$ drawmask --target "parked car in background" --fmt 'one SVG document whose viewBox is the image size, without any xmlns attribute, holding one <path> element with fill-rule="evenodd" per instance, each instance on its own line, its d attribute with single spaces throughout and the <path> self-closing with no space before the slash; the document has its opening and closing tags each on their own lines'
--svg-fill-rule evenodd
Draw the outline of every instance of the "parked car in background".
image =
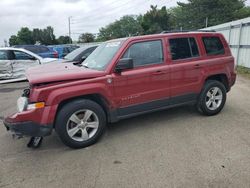
<svg viewBox="0 0 250 188">
<path fill-rule="evenodd" d="M 52 50 L 54 50 L 58 52 L 58 58 L 60 58 L 60 59 L 64 57 L 68 54 L 74 50 L 75 49 L 70 46 L 66 45 L 51 45 L 47 47 L 50 48 Z"/>
<path fill-rule="evenodd" d="M 56 60 L 58 59 L 52 58 L 43 58 L 35 54 L 34 53 L 24 49 L 12 48 L 0 48 L 0 83 L 4 83 L 23 80 L 26 80 L 25 73 L 25 72 L 29 67 L 33 67 L 41 64 L 45 64 Z"/>
<path fill-rule="evenodd" d="M 71 47 L 72 51 L 78 48 L 80 48 L 80 46 L 71 44 L 69 46 Z"/>
<path fill-rule="evenodd" d="M 66 55 L 67 56 L 63 57 L 63 59 L 58 60 L 55 62 L 64 63 L 69 62 L 73 62 L 73 64 L 78 65 L 76 64 L 81 64 L 97 47 L 97 45 L 95 46 L 81 47 L 77 49 L 76 49 L 70 53 Z"/>
<path fill-rule="evenodd" d="M 46 46 L 42 45 L 16 45 L 12 47 L 17 48 L 22 48 L 32 52 L 44 58 L 58 58 L 58 52 L 55 50 L 51 49 Z"/>
</svg>

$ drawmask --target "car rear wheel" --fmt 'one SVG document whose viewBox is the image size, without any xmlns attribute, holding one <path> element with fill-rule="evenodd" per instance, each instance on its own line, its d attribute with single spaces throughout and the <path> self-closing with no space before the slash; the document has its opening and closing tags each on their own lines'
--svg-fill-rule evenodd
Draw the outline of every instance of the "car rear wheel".
<svg viewBox="0 0 250 188">
<path fill-rule="evenodd" d="M 106 125 L 106 116 L 104 111 L 102 107 L 98 104 L 93 101 L 86 99 L 79 100 L 73 101 L 63 106 L 63 108 L 59 111 L 56 122 L 56 131 L 61 139 L 63 143 L 72 148 L 83 148 L 91 145 L 97 142 L 103 133 L 105 129 Z"/>
<path fill-rule="evenodd" d="M 205 85 L 200 95 L 197 107 L 199 111 L 203 113 L 204 114 L 209 116 L 218 114 L 223 108 L 226 101 L 226 89 L 224 85 L 220 82 L 215 80 L 208 80 Z"/>
</svg>

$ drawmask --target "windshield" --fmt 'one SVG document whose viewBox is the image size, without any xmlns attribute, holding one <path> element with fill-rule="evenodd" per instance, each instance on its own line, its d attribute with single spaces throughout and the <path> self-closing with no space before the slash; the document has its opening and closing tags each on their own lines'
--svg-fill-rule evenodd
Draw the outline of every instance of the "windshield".
<svg viewBox="0 0 250 188">
<path fill-rule="evenodd" d="M 123 41 L 124 40 L 121 40 L 117 41 L 112 41 L 103 43 L 91 54 L 88 57 L 84 62 L 84 65 L 91 69 L 102 70 L 104 70 L 110 62 L 120 47 Z"/>
<path fill-rule="evenodd" d="M 86 47 L 82 47 L 77 49 L 76 49 L 71 52 L 64 57 L 64 59 L 72 61 L 81 53 L 86 49 Z"/>
</svg>

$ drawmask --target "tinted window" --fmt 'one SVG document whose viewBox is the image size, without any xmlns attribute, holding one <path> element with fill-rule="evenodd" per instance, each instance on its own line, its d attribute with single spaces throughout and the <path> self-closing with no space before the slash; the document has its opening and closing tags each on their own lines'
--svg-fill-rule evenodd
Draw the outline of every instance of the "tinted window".
<svg viewBox="0 0 250 188">
<path fill-rule="evenodd" d="M 134 63 L 134 65 L 135 67 L 140 66 L 163 63 L 163 57 L 162 42 L 159 40 L 155 41 L 153 41 L 134 43 L 136 44 L 131 45 L 122 58 L 132 58 Z"/>
<path fill-rule="evenodd" d="M 38 51 L 36 47 L 32 46 L 27 46 L 23 48 L 27 50 L 28 50 L 34 53 L 38 53 Z"/>
<path fill-rule="evenodd" d="M 13 51 L 15 55 L 15 59 L 18 60 L 29 60 L 33 57 L 31 56 L 30 55 L 23 52 L 17 51 Z"/>
<path fill-rule="evenodd" d="M 194 38 L 174 38 L 176 39 L 171 39 L 169 40 L 171 52 L 172 58 L 172 60 L 186 59 L 187 58 L 198 57 L 199 55 L 198 47 L 196 42 Z"/>
<path fill-rule="evenodd" d="M 49 52 L 49 49 L 48 48 L 43 46 L 39 46 L 38 49 L 38 53 L 44 53 Z"/>
<path fill-rule="evenodd" d="M 83 58 L 83 56 L 88 57 L 96 48 L 97 47 L 94 47 L 90 48 L 86 50 L 85 50 L 83 54 L 81 54 L 82 56 Z"/>
<path fill-rule="evenodd" d="M 0 60 L 8 60 L 7 53 L 7 51 L 0 51 Z"/>
<path fill-rule="evenodd" d="M 195 39 L 193 38 L 189 38 L 189 42 L 191 50 L 192 56 L 193 57 L 198 57 L 199 55 L 198 47 Z"/>
<path fill-rule="evenodd" d="M 207 55 L 220 55 L 225 53 L 225 51 L 222 43 L 219 37 L 202 37 L 203 41 L 206 51 Z"/>
</svg>

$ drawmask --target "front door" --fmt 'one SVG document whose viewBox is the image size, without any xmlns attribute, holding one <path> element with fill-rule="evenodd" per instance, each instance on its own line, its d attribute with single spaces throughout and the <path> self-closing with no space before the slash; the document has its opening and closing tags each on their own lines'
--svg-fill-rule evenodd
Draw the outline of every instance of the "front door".
<svg viewBox="0 0 250 188">
<path fill-rule="evenodd" d="M 28 68 L 39 65 L 39 60 L 36 59 L 32 56 L 24 52 L 20 51 L 13 50 L 15 51 L 12 51 L 14 59 L 13 66 L 13 77 L 16 78 L 24 78 L 25 76 L 25 72 Z"/>
<path fill-rule="evenodd" d="M 164 47 L 162 39 L 156 39 L 156 40 L 132 42 L 127 49 L 121 58 L 132 58 L 134 63 L 134 68 L 130 70 L 126 70 L 120 73 L 113 73 L 113 81 L 114 87 L 115 101 L 119 109 L 118 113 L 121 116 L 125 116 L 130 114 L 134 114 L 150 110 L 157 108 L 163 104 L 160 100 L 167 100 L 170 95 L 170 77 L 169 68 L 164 57 Z"/>
<path fill-rule="evenodd" d="M 13 60 L 10 60 L 8 53 L 8 50 L 0 50 L 0 80 L 2 80 L 11 79 L 13 75 L 13 67 L 12 69 Z"/>
</svg>

